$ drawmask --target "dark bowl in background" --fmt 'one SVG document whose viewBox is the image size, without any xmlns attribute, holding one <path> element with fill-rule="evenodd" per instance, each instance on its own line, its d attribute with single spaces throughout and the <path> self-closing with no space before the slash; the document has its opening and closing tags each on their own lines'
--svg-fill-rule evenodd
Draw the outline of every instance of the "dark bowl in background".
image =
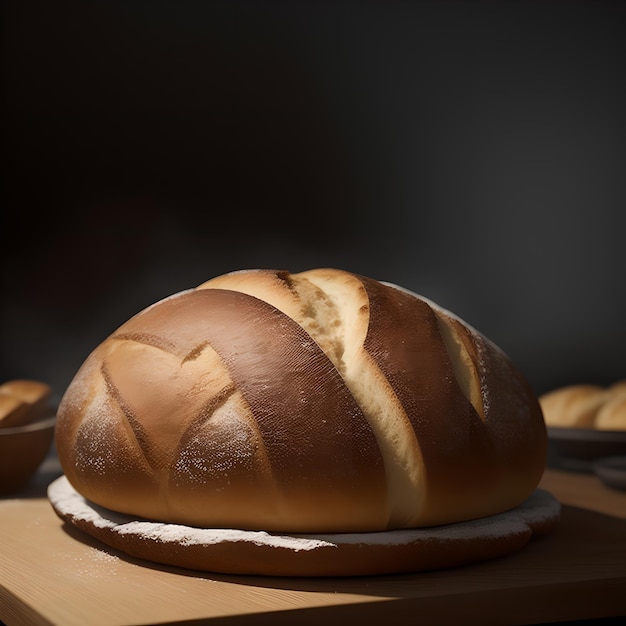
<svg viewBox="0 0 626 626">
<path fill-rule="evenodd" d="M 0 428 L 0 497 L 16 493 L 27 487 L 29 483 L 48 454 L 54 438 L 56 415 L 52 415 L 22 426 Z"/>
<path fill-rule="evenodd" d="M 620 456 L 603 457 L 595 461 L 593 465 L 593 469 L 595 473 L 602 481 L 606 485 L 612 488 L 622 490 L 626 490 L 626 455 Z"/>
<path fill-rule="evenodd" d="M 626 431 L 608 431 L 593 429 L 548 427 L 548 465 L 553 468 L 571 471 L 590 473 L 594 471 L 594 463 L 601 458 L 626 455 Z"/>
</svg>

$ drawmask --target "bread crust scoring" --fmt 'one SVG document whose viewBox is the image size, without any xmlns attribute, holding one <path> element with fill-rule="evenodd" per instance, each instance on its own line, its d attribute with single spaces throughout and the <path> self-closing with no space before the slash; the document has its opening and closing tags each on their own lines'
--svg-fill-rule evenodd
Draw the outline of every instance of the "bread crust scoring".
<svg viewBox="0 0 626 626">
<path fill-rule="evenodd" d="M 56 440 L 62 468 L 75 489 L 97 505 L 152 520 L 196 526 L 294 532 L 362 532 L 443 524 L 496 514 L 519 505 L 535 490 L 545 466 L 546 434 L 540 407 L 527 381 L 501 350 L 465 322 L 420 296 L 370 278 L 335 269 L 319 269 L 295 274 L 271 270 L 231 272 L 154 304 L 127 321 L 91 353 L 70 384 L 59 406 Z"/>
</svg>

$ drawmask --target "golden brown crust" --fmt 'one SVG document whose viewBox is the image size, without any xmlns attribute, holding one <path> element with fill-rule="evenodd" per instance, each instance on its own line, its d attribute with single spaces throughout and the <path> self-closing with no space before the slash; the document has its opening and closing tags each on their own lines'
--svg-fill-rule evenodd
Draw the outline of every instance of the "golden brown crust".
<svg viewBox="0 0 626 626">
<path fill-rule="evenodd" d="M 369 278 L 334 269 L 322 269 L 294 274 L 282 271 L 254 270 L 227 274 L 155 304 L 133 317 L 93 351 L 69 386 L 58 410 L 57 449 L 66 476 L 80 493 L 101 506 L 151 519 L 201 526 L 300 532 L 354 532 L 442 524 L 495 514 L 517 506 L 536 488 L 545 464 L 546 436 L 542 413 L 530 387 L 505 354 L 462 321 L 419 296 Z"/>
</svg>

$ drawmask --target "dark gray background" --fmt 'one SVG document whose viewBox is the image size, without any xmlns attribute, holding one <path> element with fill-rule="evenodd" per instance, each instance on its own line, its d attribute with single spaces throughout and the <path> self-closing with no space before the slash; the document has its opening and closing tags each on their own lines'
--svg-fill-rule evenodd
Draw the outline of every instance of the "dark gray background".
<svg viewBox="0 0 626 626">
<path fill-rule="evenodd" d="M 626 2 L 250 2 L 6 0 L 2 5 L 2 202 L 0 380 L 23 377 L 47 380 L 59 396 L 88 352 L 126 319 L 154 301 L 227 271 L 257 266 L 298 270 L 330 265 L 401 284 L 455 311 L 506 350 L 540 393 L 571 381 L 606 384 L 626 376 L 625 212 L 626 208 L 626 89 L 624 81 Z"/>
</svg>

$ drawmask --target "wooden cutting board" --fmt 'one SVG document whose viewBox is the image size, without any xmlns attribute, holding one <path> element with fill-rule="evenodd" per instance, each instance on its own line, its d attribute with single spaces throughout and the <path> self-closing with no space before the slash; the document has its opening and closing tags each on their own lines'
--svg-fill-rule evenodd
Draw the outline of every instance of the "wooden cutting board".
<svg viewBox="0 0 626 626">
<path fill-rule="evenodd" d="M 0 499 L 0 620 L 7 625 L 105 626 L 151 624 L 273 625 L 360 621 L 360 625 L 386 623 L 404 619 L 409 623 L 442 624 L 525 624 L 626 615 L 626 494 L 608 489 L 592 477 L 548 471 L 541 485 L 560 499 L 580 505 L 587 491 L 591 508 L 564 504 L 560 527 L 548 537 L 533 540 L 523 550 L 502 559 L 446 571 L 415 574 L 342 579 L 295 579 L 210 575 L 143 562 L 115 552 L 59 521 L 45 497 L 45 486 L 53 476 L 44 474 L 29 490 L 18 497 Z"/>
</svg>

